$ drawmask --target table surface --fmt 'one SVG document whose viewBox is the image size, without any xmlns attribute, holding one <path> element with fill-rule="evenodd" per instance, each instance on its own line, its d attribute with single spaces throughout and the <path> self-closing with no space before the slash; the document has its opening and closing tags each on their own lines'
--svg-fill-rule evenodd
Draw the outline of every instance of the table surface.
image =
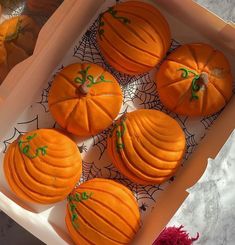
<svg viewBox="0 0 235 245">
<path fill-rule="evenodd" d="M 2 212 L 0 212 L 0 244 L 3 245 L 43 245 L 43 243 L 36 238 L 25 230 L 6 215 Z M 235 0 L 194 0 L 198 3 L 207 8 L 211 11 L 215 13 L 222 18 L 227 21 L 231 21 L 235 23 Z M 231 243 L 227 240 L 223 238 L 223 243 L 219 242 L 220 239 L 218 237 L 216 240 L 211 237 L 212 234 L 207 234 L 203 234 L 204 237 L 195 244 L 210 245 L 229 245 L 235 244 L 235 234 L 233 233 L 234 237 L 233 238 L 233 243 Z M 228 143 L 227 141 L 226 147 L 223 148 L 224 154 L 222 154 L 225 159 L 231 159 L 228 155 L 226 158 L 226 154 L 231 154 L 231 151 L 226 151 L 234 141 L 235 137 L 233 137 Z M 186 227 L 193 232 L 195 231 L 194 226 L 199 223 L 200 225 L 201 220 L 196 220 L 197 216 L 194 214 L 194 221 L 190 221 L 192 227 Z M 175 223 L 177 220 L 177 216 L 174 221 Z M 198 217 L 202 218 L 200 215 Z"/>
</svg>

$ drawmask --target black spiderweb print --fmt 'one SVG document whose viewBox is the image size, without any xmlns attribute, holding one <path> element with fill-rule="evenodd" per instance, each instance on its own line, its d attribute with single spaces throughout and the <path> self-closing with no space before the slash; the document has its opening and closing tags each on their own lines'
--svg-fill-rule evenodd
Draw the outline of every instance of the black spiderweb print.
<svg viewBox="0 0 235 245">
<path fill-rule="evenodd" d="M 195 139 L 194 135 L 189 132 L 187 128 L 185 128 L 183 129 L 186 137 L 186 150 L 184 158 L 186 161 L 188 158 L 193 152 L 198 144 Z"/>
<path fill-rule="evenodd" d="M 166 55 L 167 56 L 171 53 L 176 49 L 182 45 L 177 41 L 173 39 L 172 40 L 171 45 Z"/>
<path fill-rule="evenodd" d="M 7 139 L 3 141 L 4 147 L 3 153 L 5 153 L 9 145 L 15 141 L 18 137 L 24 133 L 24 132 L 19 131 L 16 127 L 14 127 L 14 131 L 12 135 Z"/>
<path fill-rule="evenodd" d="M 97 135 L 93 136 L 93 147 L 98 147 L 99 151 L 99 154 L 98 159 L 100 160 L 105 151 L 107 147 L 107 138 L 109 135 L 111 130 L 111 126 L 110 128 L 104 130 L 104 131 Z"/>
<path fill-rule="evenodd" d="M 49 112 L 48 103 L 48 97 L 49 93 L 53 80 L 58 72 L 64 68 L 64 67 L 65 66 L 61 65 L 57 72 L 53 75 L 52 79 L 48 82 L 47 87 L 43 89 L 41 95 L 41 99 L 37 102 L 36 103 L 40 104 L 44 109 L 44 110 L 46 113 Z"/>
<path fill-rule="evenodd" d="M 4 148 L 3 152 L 5 153 L 9 145 L 19 138 L 21 135 L 26 133 L 30 130 L 40 129 L 39 128 L 39 124 L 38 119 L 39 121 L 38 114 L 36 117 L 28 121 L 24 121 L 16 124 L 17 125 L 13 128 L 12 133 L 8 138 L 3 141 Z"/>
<path fill-rule="evenodd" d="M 78 150 L 79 148 L 80 153 L 87 152 L 88 150 L 86 145 L 85 144 L 85 143 L 80 144 L 82 145 L 78 145 Z"/>
<path fill-rule="evenodd" d="M 44 89 L 43 90 L 41 96 L 41 100 L 38 102 L 37 103 L 41 105 L 42 105 L 42 108 L 43 106 L 45 112 L 49 112 L 48 103 L 48 96 L 50 88 L 51 88 L 52 80 L 49 82 L 48 83 L 48 87 Z"/>
<path fill-rule="evenodd" d="M 97 31 L 99 23 L 99 22 L 98 18 L 91 27 L 86 32 L 82 38 L 79 44 L 74 47 L 73 57 L 75 57 L 84 62 L 91 62 L 99 65 L 103 65 L 103 59 L 100 55 L 98 46 L 96 41 Z"/>
<path fill-rule="evenodd" d="M 111 164 L 107 166 L 106 165 L 105 169 L 107 172 L 107 178 L 112 179 L 121 183 L 133 191 L 138 202 L 139 202 L 143 199 L 149 199 L 155 201 L 155 197 L 154 196 L 157 191 L 162 190 L 161 185 L 142 185 L 134 183 L 125 177 Z"/>
<path fill-rule="evenodd" d="M 84 182 L 90 179 L 95 178 L 102 177 L 102 169 L 95 164 L 95 162 L 89 162 L 83 161 L 82 176 L 80 181 L 83 182 Z"/>
<path fill-rule="evenodd" d="M 123 88 L 124 100 L 124 104 L 132 104 L 134 108 L 156 109 L 163 111 L 165 110 L 163 105 L 161 103 L 158 94 L 157 96 L 156 84 L 154 80 L 150 74 L 146 73 L 137 77 L 133 77 L 128 84 L 124 85 Z"/>
<path fill-rule="evenodd" d="M 212 115 L 213 116 L 206 117 L 202 119 L 201 118 L 201 123 L 204 125 L 205 129 L 208 129 L 218 117 L 222 111 L 221 109 L 221 111 L 217 113 Z"/>
<path fill-rule="evenodd" d="M 186 149 L 184 157 L 184 160 L 187 160 L 188 158 L 193 152 L 198 144 L 198 143 L 195 139 L 195 135 L 189 132 L 188 128 L 185 126 L 187 121 L 188 120 L 189 120 L 188 116 L 180 116 L 174 113 L 168 112 L 168 114 L 174 118 L 180 125 L 184 132 L 186 140 Z"/>
</svg>

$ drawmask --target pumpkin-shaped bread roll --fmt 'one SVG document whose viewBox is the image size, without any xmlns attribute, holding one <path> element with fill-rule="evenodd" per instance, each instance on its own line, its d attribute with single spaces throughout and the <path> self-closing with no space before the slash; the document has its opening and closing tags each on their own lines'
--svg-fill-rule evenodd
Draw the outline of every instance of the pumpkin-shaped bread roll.
<svg viewBox="0 0 235 245">
<path fill-rule="evenodd" d="M 100 16 L 100 23 L 97 36 L 98 42 L 101 52 L 106 60 L 118 71 L 131 75 L 143 73 L 149 71 L 163 59 L 171 43 L 171 36 L 169 26 L 166 20 L 159 10 L 152 5 L 138 1 L 128 1 L 126 2 L 120 3 L 110 8 Z"/>
<path fill-rule="evenodd" d="M 7 150 L 4 160 L 4 170 L 6 178 L 13 192 L 22 200 L 42 204 L 49 204 L 64 200 L 74 187 L 80 177 L 82 169 L 82 165 L 80 153 L 76 144 L 68 137 L 56 130 L 52 129 L 40 129 L 28 133 L 19 137 L 16 141 L 11 144 Z"/>
<path fill-rule="evenodd" d="M 68 131 L 78 136 L 89 136 L 97 134 L 112 124 L 113 121 L 118 114 L 122 104 L 122 91 L 116 79 L 108 72 L 98 65 L 92 64 L 87 64 L 73 64 L 66 67 L 57 74 L 52 84 L 49 94 L 48 102 L 50 111 L 59 125 Z"/>
<path fill-rule="evenodd" d="M 164 61 L 156 75 L 156 81 L 158 93 L 163 104 L 169 109 L 174 112 L 182 115 L 195 116 L 208 116 L 221 110 L 229 100 L 232 94 L 232 76 L 229 63 L 223 53 L 206 44 L 190 44 L 182 45 L 169 55 L 165 61 Z"/>
<path fill-rule="evenodd" d="M 31 0 L 27 0 L 26 3 L 27 8 L 33 13 L 37 13 L 35 14 L 50 16 L 60 5 L 63 1 L 64 0 Z"/>
<path fill-rule="evenodd" d="M 7 20 L 3 22 L 0 26 L 0 85 L 10 70 L 17 64 L 32 55 L 36 42 L 39 29 L 35 23 L 30 17 L 26 16 L 19 16 Z"/>
<path fill-rule="evenodd" d="M 135 183 L 144 184 L 159 184 L 167 180 L 174 175 L 179 166 L 185 150 L 185 136 L 180 126 L 174 119 L 162 112 L 155 110 L 145 109 L 142 109 L 126 114 L 118 120 L 114 127 L 108 140 L 108 153 L 113 163 L 121 173 Z"/>
<path fill-rule="evenodd" d="M 131 191 L 124 186 L 111 180 L 105 179 L 100 179 L 96 178 L 88 181 L 82 184 L 71 192 L 68 198 L 66 221 L 67 228 L 75 244 L 80 245 L 86 244 L 105 245 L 110 245 L 129 244 L 138 230 L 140 225 L 140 215 L 137 203 Z"/>
</svg>

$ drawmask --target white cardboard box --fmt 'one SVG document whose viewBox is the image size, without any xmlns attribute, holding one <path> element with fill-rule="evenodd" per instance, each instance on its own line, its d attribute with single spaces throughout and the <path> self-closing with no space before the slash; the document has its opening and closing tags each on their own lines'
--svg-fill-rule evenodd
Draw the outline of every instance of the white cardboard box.
<svg viewBox="0 0 235 245">
<path fill-rule="evenodd" d="M 0 141 L 4 140 L 5 136 L 11 125 L 15 123 L 24 110 L 33 103 L 38 92 L 42 90 L 54 70 L 61 61 L 76 40 L 97 17 L 103 7 L 102 4 L 109 4 L 108 0 L 66 0 L 42 29 L 33 56 L 18 65 L 13 69 L 0 87 Z M 206 135 L 178 174 L 176 180 L 163 191 L 158 197 L 155 207 L 145 220 L 142 228 L 137 235 L 133 243 L 138 245 L 151 244 L 156 237 L 174 214 L 188 194 L 186 190 L 198 180 L 206 168 L 208 157 L 214 158 L 235 127 L 233 117 L 235 110 L 235 101 L 234 96 L 211 128 L 207 130 Z M 173 0 L 169 1 L 157 0 L 152 2 L 161 10 L 170 24 L 173 38 L 181 43 L 194 42 L 205 42 L 210 43 L 224 52 L 231 62 L 233 74 L 235 79 L 235 29 L 219 18 L 190 0 Z M 72 244 L 64 225 L 65 201 L 49 207 L 43 207 L 36 205 L 29 205 L 21 202 L 11 193 L 5 182 L 3 173 L 0 173 L 0 209 L 33 234 L 47 244 Z"/>
</svg>

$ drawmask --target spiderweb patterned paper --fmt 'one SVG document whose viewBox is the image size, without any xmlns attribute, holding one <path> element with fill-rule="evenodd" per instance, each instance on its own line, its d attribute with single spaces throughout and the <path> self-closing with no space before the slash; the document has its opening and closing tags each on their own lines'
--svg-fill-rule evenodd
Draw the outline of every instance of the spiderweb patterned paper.
<svg viewBox="0 0 235 245">
<path fill-rule="evenodd" d="M 41 92 L 40 90 L 37 98 L 33 104 L 26 109 L 12 128 L 7 133 L 4 141 L 0 142 L 0 146 L 6 151 L 9 144 L 16 140 L 19 135 L 29 131 L 41 128 L 59 128 L 50 114 L 48 107 L 48 95 L 54 75 L 66 65 L 77 62 L 92 62 L 102 66 L 114 75 L 121 86 L 124 98 L 122 108 L 119 115 L 120 116 L 127 112 L 140 108 L 161 110 L 177 120 L 184 132 L 186 137 L 187 147 L 184 160 L 188 158 L 214 121 L 219 116 L 220 112 L 209 117 L 189 118 L 186 116 L 180 116 L 167 110 L 160 102 L 156 89 L 154 78 L 157 68 L 154 68 L 151 72 L 136 76 L 132 76 L 124 75 L 114 70 L 104 59 L 100 53 L 96 40 L 97 30 L 99 21 L 98 17 L 83 35 L 76 40 L 74 44 L 68 52 L 63 60 L 58 66 L 49 80 L 45 85 Z M 87 139 L 77 141 L 79 149 L 83 158 L 83 171 L 80 183 L 96 177 L 109 178 L 119 182 L 123 184 L 133 191 L 138 202 L 142 217 L 142 220 L 150 212 L 157 200 L 158 194 L 163 191 L 169 185 L 174 183 L 174 177 L 164 184 L 158 185 L 147 185 L 145 186 L 133 183 L 122 175 L 112 164 L 106 152 L 106 140 L 109 134 L 111 128 L 108 128 L 99 134 Z M 175 40 L 173 40 L 170 48 L 168 54 L 181 45 Z M 111 5 L 116 1 L 110 2 L 108 3 Z"/>
</svg>

